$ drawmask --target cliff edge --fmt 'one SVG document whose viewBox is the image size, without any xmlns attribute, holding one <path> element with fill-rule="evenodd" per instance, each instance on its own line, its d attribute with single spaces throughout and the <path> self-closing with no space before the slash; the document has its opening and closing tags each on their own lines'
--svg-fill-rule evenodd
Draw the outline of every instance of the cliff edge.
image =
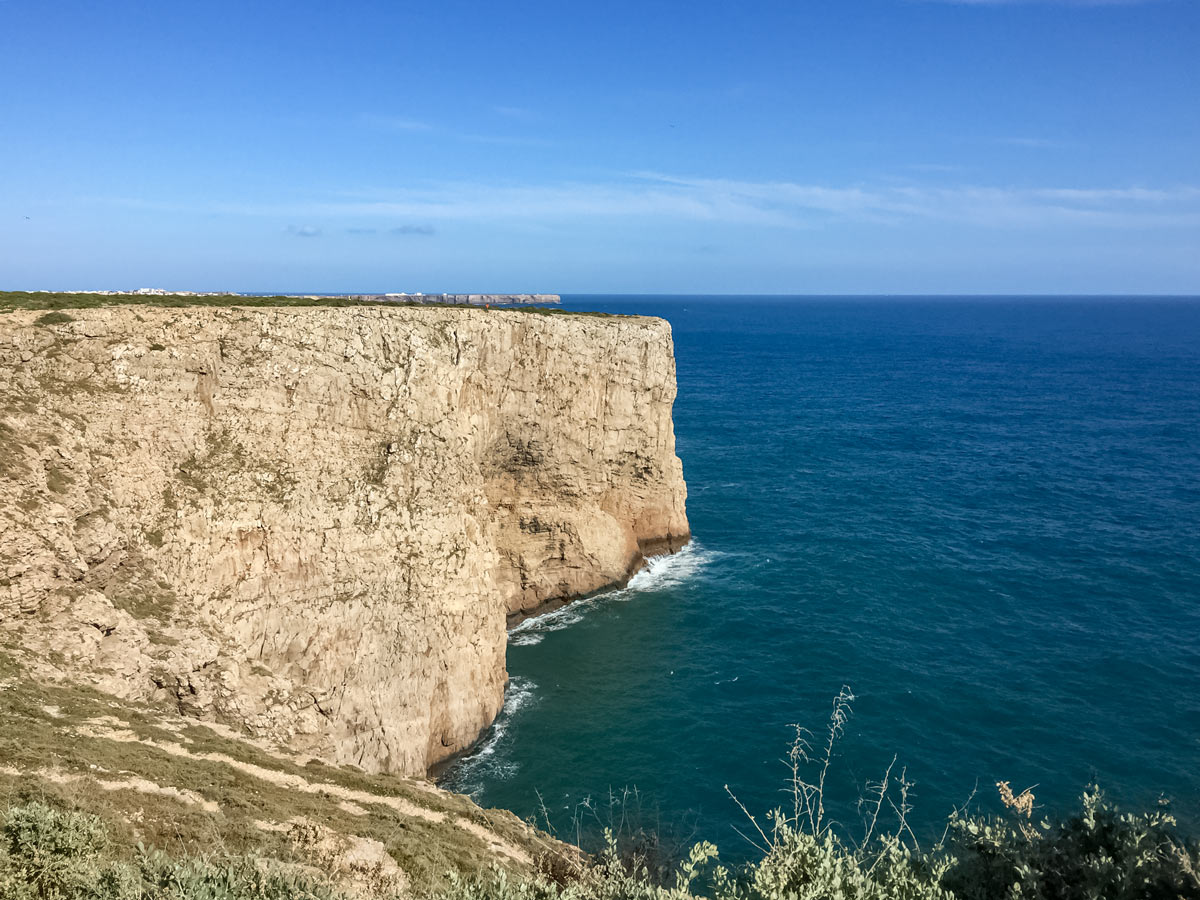
<svg viewBox="0 0 1200 900">
<path fill-rule="evenodd" d="M 678 549 L 688 538 L 682 468 L 674 450 L 675 371 L 669 325 L 658 319 L 540 314 L 520 311 L 375 307 L 116 307 L 50 312 L 16 311 L 0 314 L 0 639 L 45 675 L 67 675 L 129 700 L 168 700 L 186 715 L 229 724 L 297 751 L 371 770 L 413 775 L 472 744 L 503 704 L 506 617 L 624 581 L 650 553 Z"/>
</svg>

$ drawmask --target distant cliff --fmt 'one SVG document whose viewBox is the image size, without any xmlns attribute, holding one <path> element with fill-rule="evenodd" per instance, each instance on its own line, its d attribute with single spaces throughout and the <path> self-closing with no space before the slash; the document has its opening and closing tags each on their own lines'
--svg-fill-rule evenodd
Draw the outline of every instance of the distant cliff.
<svg viewBox="0 0 1200 900">
<path fill-rule="evenodd" d="M 561 303 L 561 295 L 553 294 L 480 294 L 395 294 L 349 295 L 357 299 L 381 302 L 408 302 L 455 305 L 557 305 Z"/>
<path fill-rule="evenodd" d="M 228 723 L 299 750 L 368 769 L 413 774 L 470 745 L 495 716 L 504 697 L 505 617 L 625 580 L 647 553 L 675 549 L 687 540 L 685 490 L 670 417 L 676 380 L 669 325 L 658 319 L 551 315 L 514 311 L 364 306 L 280 308 L 118 306 L 98 309 L 0 313 L 0 637 L 48 674 L 64 673 L 128 698 L 170 700 L 185 714 Z"/>
</svg>

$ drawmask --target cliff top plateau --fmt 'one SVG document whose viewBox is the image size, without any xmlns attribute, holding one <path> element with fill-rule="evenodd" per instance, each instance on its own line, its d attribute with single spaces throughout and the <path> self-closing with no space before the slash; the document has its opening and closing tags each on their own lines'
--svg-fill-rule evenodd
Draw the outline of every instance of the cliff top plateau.
<svg viewBox="0 0 1200 900">
<path fill-rule="evenodd" d="M 249 308 L 326 306 L 331 307 L 375 305 L 420 307 L 427 306 L 470 308 L 497 306 L 544 314 L 609 317 L 614 314 L 556 308 L 562 298 L 552 294 L 402 294 L 276 295 L 264 296 L 214 292 L 175 292 L 142 290 L 129 292 L 109 291 L 55 292 L 49 291 L 0 291 L 0 312 L 22 309 L 38 310 L 79 309 L 131 305 L 166 307 L 221 307 L 236 306 Z"/>
</svg>

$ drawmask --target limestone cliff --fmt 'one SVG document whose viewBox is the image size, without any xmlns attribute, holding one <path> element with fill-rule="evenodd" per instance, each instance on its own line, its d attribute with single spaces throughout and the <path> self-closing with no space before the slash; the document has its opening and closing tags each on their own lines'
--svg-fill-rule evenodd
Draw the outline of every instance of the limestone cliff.
<svg viewBox="0 0 1200 900">
<path fill-rule="evenodd" d="M 505 616 L 622 581 L 650 551 L 675 549 L 687 539 L 684 486 L 670 418 L 676 383 L 669 325 L 660 320 L 434 308 L 197 308 L 115 307 L 51 313 L 17 311 L 0 314 L 0 640 L 27 650 L 42 668 L 84 675 L 104 690 L 132 699 L 169 699 L 186 714 L 223 721 L 299 750 L 373 771 L 416 773 L 470 744 L 498 713 L 504 691 Z"/>
</svg>

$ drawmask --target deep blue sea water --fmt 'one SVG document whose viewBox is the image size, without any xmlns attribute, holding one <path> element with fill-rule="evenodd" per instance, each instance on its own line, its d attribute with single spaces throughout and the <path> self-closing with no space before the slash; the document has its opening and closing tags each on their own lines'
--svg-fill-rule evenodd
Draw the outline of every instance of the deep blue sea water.
<svg viewBox="0 0 1200 900">
<path fill-rule="evenodd" d="M 664 316 L 673 326 L 678 367 L 677 448 L 684 465 L 694 545 L 675 558 L 657 561 L 625 589 L 528 623 L 509 639 L 510 688 L 505 711 L 481 750 L 452 769 L 447 783 L 487 804 L 539 817 L 539 795 L 561 828 L 581 802 L 633 785 L 666 822 L 687 821 L 734 856 L 748 847 L 732 828 L 745 822 L 723 785 L 757 813 L 782 803 L 790 722 L 821 730 L 835 694 L 849 684 L 856 698 L 829 789 L 835 815 L 848 826 L 859 820 L 856 784 L 878 778 L 895 754 L 915 784 L 911 821 L 928 834 L 977 787 L 980 808 L 996 810 L 995 781 L 1030 786 L 1046 812 L 1068 808 L 1088 782 L 1097 781 L 1124 805 L 1150 805 L 1166 794 L 1185 823 L 1200 825 L 1200 299 L 896 299 L 573 297 L 570 306 Z"/>
</svg>

